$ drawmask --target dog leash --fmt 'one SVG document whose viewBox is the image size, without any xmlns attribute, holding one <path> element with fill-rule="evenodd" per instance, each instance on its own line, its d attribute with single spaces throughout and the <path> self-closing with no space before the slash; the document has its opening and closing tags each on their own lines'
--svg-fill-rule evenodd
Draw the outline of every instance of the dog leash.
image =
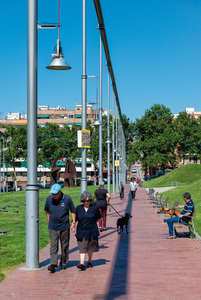
<svg viewBox="0 0 201 300">
<path fill-rule="evenodd" d="M 116 213 L 121 217 L 124 217 L 118 213 L 120 212 L 117 212 L 115 208 L 109 203 L 109 207 L 110 205 L 113 209 L 113 211 L 114 209 Z"/>
</svg>

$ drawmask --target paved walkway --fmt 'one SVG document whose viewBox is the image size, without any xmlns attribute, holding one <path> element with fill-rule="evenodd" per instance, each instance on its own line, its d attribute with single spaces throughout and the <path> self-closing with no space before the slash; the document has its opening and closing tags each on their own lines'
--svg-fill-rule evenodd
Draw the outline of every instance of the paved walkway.
<svg viewBox="0 0 201 300">
<path fill-rule="evenodd" d="M 201 243 L 194 239 L 179 238 L 175 240 L 167 240 L 168 232 L 166 224 L 162 222 L 162 216 L 158 214 L 147 199 L 147 191 L 143 188 L 138 188 L 135 202 L 129 199 L 129 189 L 127 185 L 125 195 L 125 200 L 121 202 L 117 194 L 112 195 L 112 204 L 121 215 L 129 211 L 133 216 L 129 224 L 129 234 L 118 235 L 116 231 L 116 221 L 118 216 L 113 209 L 108 214 L 107 231 L 102 233 L 100 237 L 100 251 L 94 255 L 94 267 L 85 271 L 79 271 L 76 267 L 79 261 L 79 255 L 75 237 L 71 233 L 70 258 L 69 266 L 67 270 L 59 270 L 51 275 L 45 268 L 38 271 L 21 271 L 23 265 L 12 271 L 0 285 L 0 299 L 50 299 L 96 300 L 100 299 L 109 300 L 109 299 L 144 300 L 160 299 L 165 300 L 188 300 L 201 299 L 201 287 L 200 283 L 201 273 Z M 40 267 L 49 266 L 49 245 L 40 252 Z"/>
<path fill-rule="evenodd" d="M 161 187 L 157 188 L 159 187 L 155 188 L 155 187 L 152 189 L 156 190 L 154 191 L 160 193 L 173 189 L 177 187 L 175 186 L 173 187 Z M 150 189 L 145 189 L 148 190 Z"/>
</svg>

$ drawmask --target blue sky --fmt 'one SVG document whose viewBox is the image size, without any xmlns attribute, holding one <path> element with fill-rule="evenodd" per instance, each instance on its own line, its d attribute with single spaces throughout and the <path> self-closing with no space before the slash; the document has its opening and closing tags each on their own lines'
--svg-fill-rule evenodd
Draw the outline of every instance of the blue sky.
<svg viewBox="0 0 201 300">
<path fill-rule="evenodd" d="M 122 113 L 127 115 L 133 121 L 142 116 L 146 109 L 150 108 L 154 103 L 163 104 L 171 109 L 172 113 L 184 111 L 186 107 L 194 107 L 196 111 L 200 111 L 201 87 L 201 0 L 129 0 L 125 1 L 115 0 L 100 0 L 101 4 L 114 74 Z M 62 26 L 60 32 L 60 38 L 64 56 L 72 69 L 68 71 L 56 71 L 45 69 L 51 60 L 51 55 L 56 44 L 57 36 L 57 30 L 38 30 L 38 105 L 60 106 L 69 109 L 75 109 L 75 103 L 81 104 L 82 45 L 82 0 L 69 1 L 65 0 L 60 0 L 60 22 Z M 0 113 L 4 116 L 9 112 L 27 112 L 27 1 L 8 0 L 2 2 L 0 15 L 1 21 L 0 34 L 1 38 L 0 97 L 1 106 Z M 87 75 L 94 75 L 99 76 L 99 33 L 97 29 L 98 23 L 93 1 L 87 0 Z M 38 0 L 38 21 L 52 23 L 57 21 L 57 0 Z M 96 80 L 88 78 L 87 83 L 87 102 L 95 102 L 96 92 Z M 103 54 L 103 107 L 107 108 L 107 72 L 105 56 Z M 112 88 L 110 94 L 112 100 Z"/>
</svg>

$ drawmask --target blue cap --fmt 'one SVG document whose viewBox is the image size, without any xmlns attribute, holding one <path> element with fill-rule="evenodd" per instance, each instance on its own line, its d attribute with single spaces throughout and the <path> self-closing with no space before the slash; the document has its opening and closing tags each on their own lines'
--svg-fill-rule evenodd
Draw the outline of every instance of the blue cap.
<svg viewBox="0 0 201 300">
<path fill-rule="evenodd" d="M 57 184 L 52 185 L 51 189 L 49 193 L 53 194 L 57 194 L 61 189 L 61 186 L 60 185 L 56 183 Z"/>
</svg>

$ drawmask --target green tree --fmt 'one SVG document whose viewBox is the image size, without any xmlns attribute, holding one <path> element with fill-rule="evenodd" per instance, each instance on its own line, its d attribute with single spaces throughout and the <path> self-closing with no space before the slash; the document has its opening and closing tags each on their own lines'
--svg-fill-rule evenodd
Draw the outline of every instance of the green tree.
<svg viewBox="0 0 201 300">
<path fill-rule="evenodd" d="M 38 162 L 40 162 L 44 164 L 48 162 L 49 162 L 51 165 L 55 157 L 60 156 L 61 143 L 60 140 L 60 130 L 59 125 L 52 123 L 46 123 L 46 127 L 38 127 L 37 137 L 38 143 Z"/>
<path fill-rule="evenodd" d="M 177 143 L 175 136 L 174 127 L 173 116 L 169 108 L 167 108 L 163 105 L 155 104 L 151 108 L 146 110 L 144 116 L 140 119 L 136 119 L 135 126 L 135 143 L 137 143 L 134 147 L 135 156 L 137 156 L 136 150 L 139 150 L 138 157 L 140 158 L 145 170 L 148 166 L 153 169 L 160 167 L 163 171 L 169 164 L 173 167 L 177 161 L 177 156 L 175 152 Z"/>
<path fill-rule="evenodd" d="M 38 160 L 44 164 L 48 162 L 51 164 L 56 157 L 60 158 L 62 157 L 69 158 L 73 160 L 81 156 L 81 152 L 78 148 L 77 141 L 77 130 L 80 130 L 80 126 L 73 124 L 71 129 L 67 124 L 62 128 L 59 127 L 59 125 L 52 123 L 46 123 L 46 127 L 38 127 L 38 150 L 39 148 L 38 156 Z"/>
<path fill-rule="evenodd" d="M 175 119 L 174 124 L 175 128 L 176 128 L 175 132 L 177 141 L 177 149 L 178 155 L 180 159 L 190 158 L 194 158 L 195 154 L 200 153 L 200 146 L 199 148 L 200 140 L 200 134 L 198 134 L 200 125 L 199 124 L 200 120 L 196 119 L 194 116 L 190 115 L 185 112 L 183 112 L 179 114 L 179 116 Z"/>
<path fill-rule="evenodd" d="M 27 156 L 27 131 L 26 127 L 22 126 L 15 127 L 11 125 L 6 127 L 6 130 L 4 134 L 6 139 L 5 162 L 9 164 L 13 169 L 13 175 L 12 173 L 13 180 L 15 187 L 17 187 L 16 172 L 16 168 L 19 163 L 20 160 L 26 160 Z"/>
</svg>

